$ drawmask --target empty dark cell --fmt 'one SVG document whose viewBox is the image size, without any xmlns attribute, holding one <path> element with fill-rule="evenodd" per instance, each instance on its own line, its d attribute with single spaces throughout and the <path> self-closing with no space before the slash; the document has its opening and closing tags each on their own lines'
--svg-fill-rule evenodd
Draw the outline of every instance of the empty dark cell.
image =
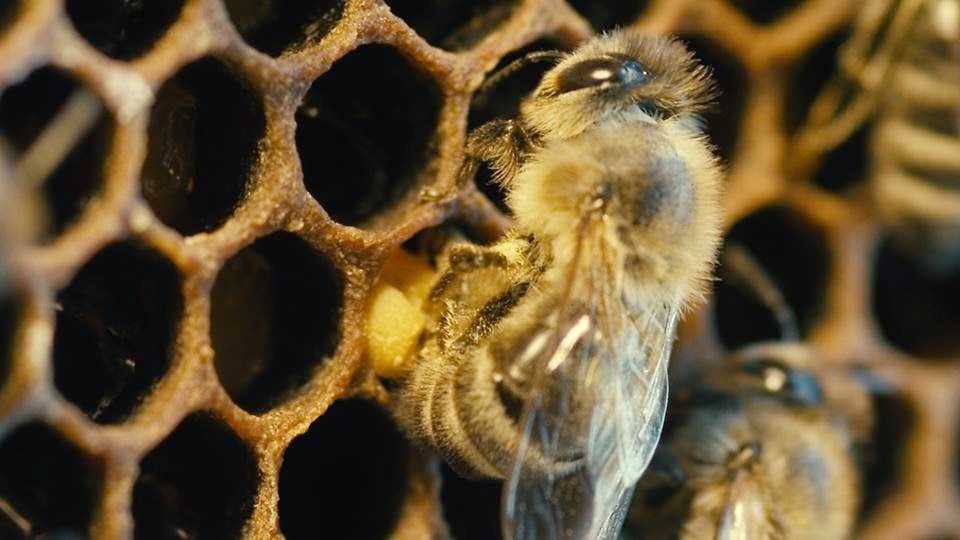
<svg viewBox="0 0 960 540">
<path fill-rule="evenodd" d="M 837 76 L 838 59 L 837 55 L 841 45 L 848 39 L 850 32 L 846 27 L 839 31 L 835 32 L 819 43 L 798 63 L 789 76 L 788 95 L 786 114 L 786 123 L 788 132 L 794 132 L 804 121 L 811 105 L 819 94 L 824 88 L 828 81 Z"/>
<path fill-rule="evenodd" d="M 292 441 L 285 453 L 279 479 L 279 516 L 281 529 L 288 539 L 316 538 L 320 531 L 327 538 L 345 538 L 360 540 L 387 538 L 396 525 L 407 488 L 407 451 L 403 438 L 388 415 L 374 404 L 360 400 L 337 402 L 302 435 Z"/>
<path fill-rule="evenodd" d="M 55 383 L 61 394 L 99 423 L 115 423 L 124 420 L 168 369 L 176 330 L 183 303 L 177 270 L 158 254 L 138 244 L 116 243 L 106 247 L 84 266 L 57 298 L 53 356 Z"/>
<path fill-rule="evenodd" d="M 739 123 L 744 111 L 746 96 L 748 92 L 746 74 L 736 60 L 727 54 L 714 44 L 702 38 L 684 36 L 683 40 L 694 53 L 698 60 L 711 69 L 719 96 L 703 115 L 711 141 L 716 146 L 720 155 L 725 161 L 729 162 L 734 153 L 740 127 Z"/>
<path fill-rule="evenodd" d="M 543 60 L 529 63 L 499 80 L 496 84 L 488 86 L 475 94 L 471 102 L 468 125 L 471 129 L 495 119 L 509 119 L 518 117 L 520 104 L 537 86 L 545 73 L 555 65 L 556 61 L 552 59 Z M 532 52 L 562 50 L 560 43 L 545 37 L 506 55 L 488 75 L 488 78 L 498 73 L 503 68 Z"/>
<path fill-rule="evenodd" d="M 21 307 L 15 298 L 7 295 L 9 293 L 0 290 L 0 388 L 2 388 L 6 381 L 8 376 L 12 360 L 12 350 L 14 345 L 13 341 L 20 321 Z"/>
<path fill-rule="evenodd" d="M 441 502 L 444 518 L 449 528 L 452 537 L 461 540 L 494 540 L 502 538 L 500 523 L 500 502 L 502 483 L 498 481 L 475 479 L 465 479 L 444 464 L 442 470 Z"/>
<path fill-rule="evenodd" d="M 254 496 L 260 478 L 253 451 L 225 425 L 208 413 L 195 413 L 185 419 L 170 436 L 142 459 L 140 474 L 134 486 L 132 508 L 135 524 L 134 535 L 139 540 L 169 540 L 186 538 L 223 539 L 239 538 L 244 524 L 252 512 Z"/>
<path fill-rule="evenodd" d="M 735 244 L 742 246 L 753 258 L 780 293 L 793 314 L 801 335 L 805 335 L 820 311 L 824 302 L 830 261 L 823 231 L 808 222 L 803 216 L 783 207 L 767 207 L 752 214 L 734 225 L 724 241 L 727 246 Z M 732 348 L 763 340 L 780 338 L 784 332 L 770 308 L 760 301 L 743 280 L 732 280 L 721 271 L 724 280 L 717 288 L 715 302 L 718 333 L 723 344 Z"/>
<path fill-rule="evenodd" d="M 721 280 L 716 283 L 714 291 L 714 308 L 717 319 L 717 326 L 722 342 L 729 348 L 733 349 L 753 343 L 782 339 L 783 332 L 776 317 L 769 307 L 748 291 L 744 289 L 747 285 L 727 279 L 726 272 L 720 271 Z"/>
<path fill-rule="evenodd" d="M 101 112 L 100 120 L 84 133 L 71 149 L 66 149 L 64 159 L 53 165 L 51 174 L 32 180 L 41 184 L 48 207 L 47 226 L 39 240 L 49 242 L 70 225 L 96 193 L 102 180 L 104 158 L 113 136 L 113 126 Z M 0 102 L 0 136 L 10 145 L 15 160 L 21 159 L 55 121 L 81 89 L 75 81 L 57 70 L 47 67 L 33 72 L 27 79 L 3 92 Z"/>
<path fill-rule="evenodd" d="M 191 64 L 183 69 L 160 89 L 151 116 L 148 152 L 142 175 L 142 186 L 144 197 L 161 220 L 186 235 L 213 230 L 222 224 L 231 214 L 245 193 L 250 174 L 258 159 L 258 143 L 264 132 L 265 124 L 262 106 L 253 93 L 217 61 L 207 58 Z"/>
<path fill-rule="evenodd" d="M 921 261 L 912 258 L 891 240 L 887 240 L 880 247 L 877 254 L 873 290 L 873 312 L 883 336 L 894 346 L 912 355 L 923 357 L 941 357 L 955 355 L 960 349 L 960 272 L 956 271 L 940 274 L 928 269 Z"/>
<path fill-rule="evenodd" d="M 0 502 L 5 503 L 0 511 L 0 535 L 5 538 L 86 538 L 90 523 L 101 489 L 101 470 L 99 464 L 72 446 L 59 434 L 45 424 L 31 423 L 14 430 L 0 445 Z"/>
<path fill-rule="evenodd" d="M 628 25 L 638 17 L 648 4 L 647 0 L 571 0 L 569 4 L 590 22 L 594 29 L 599 31 Z"/>
<path fill-rule="evenodd" d="M 407 193 L 434 155 L 433 137 L 443 97 L 435 83 L 417 70 L 395 49 L 381 45 L 367 45 L 339 60 L 309 90 L 296 117 L 298 126 L 296 140 L 303 168 L 306 187 L 334 219 L 342 223 L 353 225 L 363 221 Z"/>
<path fill-rule="evenodd" d="M 267 410 L 307 381 L 323 360 L 333 354 L 338 343 L 344 279 L 331 262 L 293 234 L 276 233 L 258 241 L 229 260 L 221 270 L 212 291 L 211 330 L 217 372 L 224 387 L 237 404 L 249 411 L 257 413 Z"/>
<path fill-rule="evenodd" d="M 508 19 L 518 0 L 481 0 L 477 1 L 455 0 L 388 0 L 387 3 L 395 14 L 401 18 L 428 42 L 453 50 L 466 49 L 480 41 L 482 37 L 493 31 L 503 22 Z"/>
<path fill-rule="evenodd" d="M 478 93 L 473 97 L 469 114 L 468 129 L 473 129 L 487 122 L 497 119 L 510 119 L 518 117 L 520 104 L 538 85 L 543 76 L 556 62 L 550 60 L 530 63 L 491 86 Z M 491 170 L 484 164 L 477 173 L 475 181 L 480 190 L 504 212 L 509 211 L 505 202 L 506 191 L 494 181 Z M 559 50 L 560 46 L 556 41 L 549 39 L 540 39 L 527 46 L 505 56 L 488 76 L 492 76 L 508 65 L 530 53 L 538 51 Z"/>
<path fill-rule="evenodd" d="M 763 24 L 770 23 L 778 19 L 803 2 L 800 0 L 731 0 L 731 4 L 736 7 L 754 21 Z"/>
<path fill-rule="evenodd" d="M 79 84 L 69 76 L 54 68 L 44 67 L 33 72 L 23 81 L 3 91 L 0 101 L 0 128 L 6 141 L 17 154 L 25 151 L 61 109 L 71 95 L 80 88 Z"/>
<path fill-rule="evenodd" d="M 288 52 L 293 52 L 317 43 L 341 20 L 346 0 L 226 0 L 226 6 L 232 21 L 243 38 L 252 46 L 263 52 L 276 57 Z"/>
<path fill-rule="evenodd" d="M 915 423 L 915 414 L 907 401 L 901 397 L 894 394 L 883 394 L 873 396 L 873 414 L 876 419 L 870 441 L 863 448 L 859 448 L 860 466 L 863 476 L 861 493 L 863 498 L 861 502 L 858 521 L 862 523 L 874 512 L 882 501 L 895 490 L 900 479 L 906 444 L 913 431 Z"/>
<path fill-rule="evenodd" d="M 66 5 L 67 12 L 75 28 L 86 40 L 103 53 L 115 58 L 124 59 L 136 58 L 149 50 L 160 38 L 178 17 L 184 4 L 184 0 L 67 0 Z"/>
</svg>

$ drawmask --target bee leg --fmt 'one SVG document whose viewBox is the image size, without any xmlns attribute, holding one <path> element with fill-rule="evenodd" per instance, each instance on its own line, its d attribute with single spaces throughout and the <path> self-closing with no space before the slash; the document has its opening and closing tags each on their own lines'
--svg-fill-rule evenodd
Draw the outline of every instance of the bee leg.
<svg viewBox="0 0 960 540">
<path fill-rule="evenodd" d="M 473 179 L 477 172 L 482 161 L 477 157 L 467 153 L 461 166 L 458 171 L 455 183 L 458 187 L 466 185 Z"/>
<path fill-rule="evenodd" d="M 447 270 L 438 281 L 430 295 L 431 301 L 436 302 L 455 284 L 462 283 L 466 280 L 468 275 L 476 271 L 489 269 L 506 270 L 520 268 L 524 264 L 531 247 L 529 239 L 519 238 L 505 238 L 493 246 L 481 246 L 465 243 L 457 243 L 449 246 L 442 256 Z M 508 278 L 499 272 L 491 276 L 484 273 L 483 279 L 497 281 L 503 281 L 502 288 L 508 287 L 510 283 Z"/>
<path fill-rule="evenodd" d="M 504 268 L 508 266 L 509 262 L 503 254 L 493 249 L 476 246 L 469 244 L 458 244 L 451 247 L 448 253 L 448 260 L 451 271 L 460 272 L 465 272 L 492 267 Z"/>
<path fill-rule="evenodd" d="M 457 177 L 457 183 L 462 186 L 473 178 L 482 162 L 489 162 L 499 182 L 507 178 L 512 178 L 519 169 L 530 147 L 530 139 L 519 123 L 513 120 L 493 120 L 475 129 L 468 135 L 465 150 L 466 157 Z"/>
</svg>

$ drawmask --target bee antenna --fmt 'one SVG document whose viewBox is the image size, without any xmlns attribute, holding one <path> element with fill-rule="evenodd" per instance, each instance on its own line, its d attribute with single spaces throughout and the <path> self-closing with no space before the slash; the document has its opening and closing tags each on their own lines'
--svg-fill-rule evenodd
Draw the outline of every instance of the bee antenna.
<svg viewBox="0 0 960 540">
<path fill-rule="evenodd" d="M 558 59 L 563 57 L 565 53 L 558 50 L 532 51 L 531 52 L 511 62 L 488 77 L 477 90 L 477 94 L 484 94 L 508 77 L 528 65 L 539 62 Z"/>
<path fill-rule="evenodd" d="M 771 310 L 781 329 L 782 340 L 786 342 L 799 341 L 799 332 L 795 316 L 793 311 L 772 279 L 762 266 L 746 248 L 739 244 L 732 244 L 725 248 L 722 257 L 726 276 L 747 286 L 748 290 L 759 300 Z"/>
<path fill-rule="evenodd" d="M 26 150 L 15 167 L 14 178 L 23 185 L 35 188 L 41 185 L 56 169 L 101 116 L 102 108 L 97 97 L 90 90 L 78 89 L 73 92 L 69 98 L 30 146 Z"/>
</svg>

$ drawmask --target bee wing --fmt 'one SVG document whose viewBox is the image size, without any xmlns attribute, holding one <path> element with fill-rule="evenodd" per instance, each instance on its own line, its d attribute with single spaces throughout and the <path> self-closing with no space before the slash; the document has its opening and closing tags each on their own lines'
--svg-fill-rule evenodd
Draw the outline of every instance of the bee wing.
<svg viewBox="0 0 960 540">
<path fill-rule="evenodd" d="M 618 534 L 635 484 L 652 457 L 663 424 L 667 397 L 667 364 L 680 306 L 655 306 L 638 316 L 627 312 L 622 305 L 608 259 L 601 253 L 585 273 L 582 265 L 572 265 L 585 275 L 573 276 L 573 288 L 579 287 L 576 298 L 587 299 L 589 303 L 562 301 L 555 323 L 532 336 L 520 362 L 534 361 L 535 370 L 521 418 L 523 432 L 510 473 L 504 485 L 503 520 L 505 537 L 517 540 L 550 539 L 613 538 Z"/>
</svg>

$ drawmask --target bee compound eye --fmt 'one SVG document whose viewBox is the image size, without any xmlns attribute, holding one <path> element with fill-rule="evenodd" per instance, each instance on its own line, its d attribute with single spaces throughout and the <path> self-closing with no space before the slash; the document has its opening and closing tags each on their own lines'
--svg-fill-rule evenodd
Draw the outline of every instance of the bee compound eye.
<svg viewBox="0 0 960 540">
<path fill-rule="evenodd" d="M 789 383 L 793 371 L 789 366 L 778 360 L 766 358 L 758 358 L 750 361 L 742 366 L 742 370 L 746 373 L 756 378 L 767 392 L 774 393 L 782 391 Z"/>
<path fill-rule="evenodd" d="M 743 371 L 756 378 L 762 391 L 768 394 L 780 397 L 795 405 L 814 407 L 823 403 L 823 393 L 819 383 L 814 375 L 808 372 L 794 369 L 779 360 L 764 358 L 751 361 L 743 366 Z"/>
<path fill-rule="evenodd" d="M 643 65 L 632 58 L 624 55 L 610 55 L 597 58 L 590 58 L 574 64 L 564 71 L 559 77 L 557 83 L 557 89 L 560 94 L 591 87 L 595 87 L 617 85 L 623 87 L 632 87 L 647 82 L 651 77 L 650 73 Z"/>
</svg>

